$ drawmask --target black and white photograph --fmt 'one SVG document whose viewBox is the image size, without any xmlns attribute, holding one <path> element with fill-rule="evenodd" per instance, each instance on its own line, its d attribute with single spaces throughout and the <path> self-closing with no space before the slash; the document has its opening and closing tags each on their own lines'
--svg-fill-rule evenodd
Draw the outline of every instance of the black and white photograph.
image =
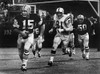
<svg viewBox="0 0 100 74">
<path fill-rule="evenodd" d="M 100 74 L 100 0 L 0 0 L 0 74 Z"/>
</svg>

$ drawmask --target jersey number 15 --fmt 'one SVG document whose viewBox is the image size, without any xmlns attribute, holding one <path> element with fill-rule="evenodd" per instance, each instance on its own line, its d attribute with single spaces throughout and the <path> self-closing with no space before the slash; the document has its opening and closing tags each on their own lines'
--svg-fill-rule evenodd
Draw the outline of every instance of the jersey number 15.
<svg viewBox="0 0 100 74">
<path fill-rule="evenodd" d="M 26 27 L 27 27 L 27 29 L 33 29 L 33 26 L 34 26 L 34 20 L 25 20 L 23 21 L 23 29 L 26 29 Z M 27 26 L 26 25 L 27 25 Z"/>
</svg>

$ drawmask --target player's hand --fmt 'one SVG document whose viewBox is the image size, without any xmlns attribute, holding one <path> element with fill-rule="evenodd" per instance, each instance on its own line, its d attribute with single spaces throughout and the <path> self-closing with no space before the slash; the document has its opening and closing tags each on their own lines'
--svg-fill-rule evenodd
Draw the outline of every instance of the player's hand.
<svg viewBox="0 0 100 74">
<path fill-rule="evenodd" d="M 50 28 L 49 33 L 52 33 L 53 31 L 53 29 L 51 29 Z"/>
</svg>

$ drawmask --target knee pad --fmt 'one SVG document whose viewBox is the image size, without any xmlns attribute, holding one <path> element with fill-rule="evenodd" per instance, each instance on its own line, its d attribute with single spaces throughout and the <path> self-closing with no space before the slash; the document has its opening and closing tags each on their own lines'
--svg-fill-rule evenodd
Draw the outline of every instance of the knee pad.
<svg viewBox="0 0 100 74">
<path fill-rule="evenodd" d="M 29 51 L 28 50 L 24 50 L 24 55 L 28 56 L 29 55 Z"/>
<path fill-rule="evenodd" d="M 56 51 L 52 50 L 51 49 L 51 54 L 56 54 Z"/>
</svg>

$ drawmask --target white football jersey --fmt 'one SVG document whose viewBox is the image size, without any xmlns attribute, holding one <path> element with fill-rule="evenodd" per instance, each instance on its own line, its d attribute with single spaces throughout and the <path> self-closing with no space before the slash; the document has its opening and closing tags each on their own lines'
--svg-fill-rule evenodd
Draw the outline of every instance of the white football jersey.
<svg viewBox="0 0 100 74">
<path fill-rule="evenodd" d="M 69 25 L 73 23 L 73 15 L 69 13 L 67 14 L 65 14 L 61 17 L 63 18 L 58 18 L 58 17 L 55 13 L 53 19 L 55 22 L 55 24 L 57 27 L 58 32 L 64 32 L 65 31 L 62 26 L 62 25 L 66 25 L 64 26 L 69 27 Z"/>
</svg>

